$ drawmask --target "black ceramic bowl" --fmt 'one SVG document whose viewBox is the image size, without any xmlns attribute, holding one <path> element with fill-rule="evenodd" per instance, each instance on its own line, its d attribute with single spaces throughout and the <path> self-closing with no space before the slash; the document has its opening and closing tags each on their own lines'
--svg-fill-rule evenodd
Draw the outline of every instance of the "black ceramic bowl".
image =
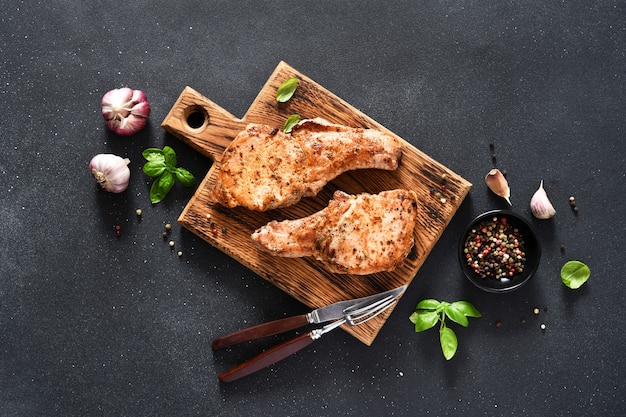
<svg viewBox="0 0 626 417">
<path fill-rule="evenodd" d="M 527 282 L 533 275 L 537 269 L 541 255 L 541 249 L 535 233 L 529 223 L 517 214 L 504 210 L 494 210 L 482 214 L 475 218 L 467 227 L 461 238 L 459 246 L 459 260 L 464 273 L 470 281 L 478 287 L 486 291 L 500 293 L 515 290 Z M 496 228 L 502 223 L 503 219 L 506 224 L 505 228 L 508 244 L 513 245 L 512 237 L 517 237 L 519 244 L 523 241 L 524 255 L 524 261 L 517 259 L 513 247 L 507 248 L 508 256 L 515 258 L 513 264 L 502 263 L 502 257 L 491 254 L 483 255 L 482 259 L 475 254 L 469 253 L 473 261 L 478 261 L 481 265 L 479 272 L 477 272 L 478 267 L 468 264 L 466 249 L 469 237 L 476 241 L 475 233 L 481 234 L 481 238 L 485 238 L 485 234 L 477 227 L 482 223 L 490 224 L 496 219 Z M 516 262 L 523 263 L 523 272 L 514 271 L 511 276 L 505 272 L 512 271 Z M 485 275 L 486 267 L 491 268 L 486 274 L 495 274 L 497 269 L 502 269 L 504 276 L 499 278 Z M 489 265 L 484 266 L 485 255 L 497 262 L 488 262 Z M 477 252 L 482 253 L 485 249 L 485 243 Z"/>
</svg>

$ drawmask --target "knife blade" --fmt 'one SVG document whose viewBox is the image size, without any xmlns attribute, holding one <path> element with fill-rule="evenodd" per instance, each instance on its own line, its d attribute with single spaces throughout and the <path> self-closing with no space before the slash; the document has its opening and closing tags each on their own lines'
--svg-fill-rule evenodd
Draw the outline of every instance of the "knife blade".
<svg viewBox="0 0 626 417">
<path fill-rule="evenodd" d="M 305 314 L 285 318 L 271 321 L 240 330 L 215 339 L 212 343 L 212 349 L 216 350 L 236 344 L 278 334 L 290 330 L 296 329 L 308 324 L 318 324 L 333 320 L 344 319 L 346 310 L 354 310 L 377 302 L 388 297 L 397 298 L 406 290 L 407 284 L 403 286 L 377 294 L 359 298 L 337 302 L 328 306 L 322 307 Z"/>
<path fill-rule="evenodd" d="M 337 302 L 328 306 L 316 309 L 308 313 L 307 318 L 310 324 L 318 324 L 337 319 L 345 318 L 345 311 L 358 309 L 377 302 L 388 297 L 392 298 L 396 298 L 406 290 L 407 285 L 405 285 L 400 287 L 373 295 L 355 299 Z"/>
</svg>

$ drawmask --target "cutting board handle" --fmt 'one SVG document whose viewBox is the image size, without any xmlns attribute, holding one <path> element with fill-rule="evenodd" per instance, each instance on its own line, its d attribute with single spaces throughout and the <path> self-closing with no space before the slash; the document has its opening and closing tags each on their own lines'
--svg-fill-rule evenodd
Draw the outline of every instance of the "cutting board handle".
<svg viewBox="0 0 626 417">
<path fill-rule="evenodd" d="M 246 123 L 191 88 L 187 86 L 180 95 L 161 125 L 164 129 L 204 155 L 215 161 L 219 161 L 223 152 L 236 135 L 245 128 Z"/>
</svg>

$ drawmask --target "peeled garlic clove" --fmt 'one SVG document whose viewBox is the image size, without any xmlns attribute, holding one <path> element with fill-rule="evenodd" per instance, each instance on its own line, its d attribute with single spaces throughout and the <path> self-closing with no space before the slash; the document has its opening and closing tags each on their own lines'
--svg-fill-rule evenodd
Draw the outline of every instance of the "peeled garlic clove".
<svg viewBox="0 0 626 417">
<path fill-rule="evenodd" d="M 127 165 L 131 162 L 128 158 L 124 158 L 111 154 L 98 154 L 91 159 L 90 164 L 90 169 L 96 181 L 104 190 L 115 193 L 119 193 L 123 191 L 128 187 L 130 176 L 130 171 Z"/>
<path fill-rule="evenodd" d="M 497 169 L 493 169 L 486 175 L 485 180 L 487 185 L 492 192 L 499 196 L 503 198 L 511 205 L 510 198 L 510 191 L 507 180 L 501 172 Z"/>
<path fill-rule="evenodd" d="M 531 210 L 534 216 L 539 219 L 548 219 L 553 217 L 556 213 L 556 211 L 548 198 L 547 194 L 543 186 L 543 180 L 541 180 L 540 186 L 531 199 L 530 204 Z"/>
</svg>

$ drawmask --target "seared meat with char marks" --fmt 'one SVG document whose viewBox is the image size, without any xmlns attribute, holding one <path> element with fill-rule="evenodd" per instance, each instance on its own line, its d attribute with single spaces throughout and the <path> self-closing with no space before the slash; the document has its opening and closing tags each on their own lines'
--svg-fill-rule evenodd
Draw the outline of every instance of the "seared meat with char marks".
<svg viewBox="0 0 626 417">
<path fill-rule="evenodd" d="M 348 127 L 330 123 L 320 118 L 303 120 L 294 127 L 290 135 L 261 124 L 251 124 L 235 138 L 224 152 L 216 181 L 211 190 L 212 200 L 227 207 L 242 206 L 255 211 L 264 211 L 293 205 L 303 197 L 314 196 L 330 181 L 346 171 L 369 168 L 392 170 L 397 168 L 401 154 L 401 143 L 395 136 L 377 130 Z"/>
<path fill-rule="evenodd" d="M 323 263 L 330 272 L 357 274 L 361 275 L 393 270 L 404 260 L 414 244 L 413 232 L 417 221 L 417 197 L 415 192 L 404 190 L 389 190 L 375 195 L 369 194 L 349 195 L 341 191 L 335 192 L 334 197 L 326 208 L 310 216 L 295 220 L 273 221 L 255 231 L 251 236 L 258 247 L 276 256 L 289 257 L 298 257 L 313 256 Z"/>
</svg>

